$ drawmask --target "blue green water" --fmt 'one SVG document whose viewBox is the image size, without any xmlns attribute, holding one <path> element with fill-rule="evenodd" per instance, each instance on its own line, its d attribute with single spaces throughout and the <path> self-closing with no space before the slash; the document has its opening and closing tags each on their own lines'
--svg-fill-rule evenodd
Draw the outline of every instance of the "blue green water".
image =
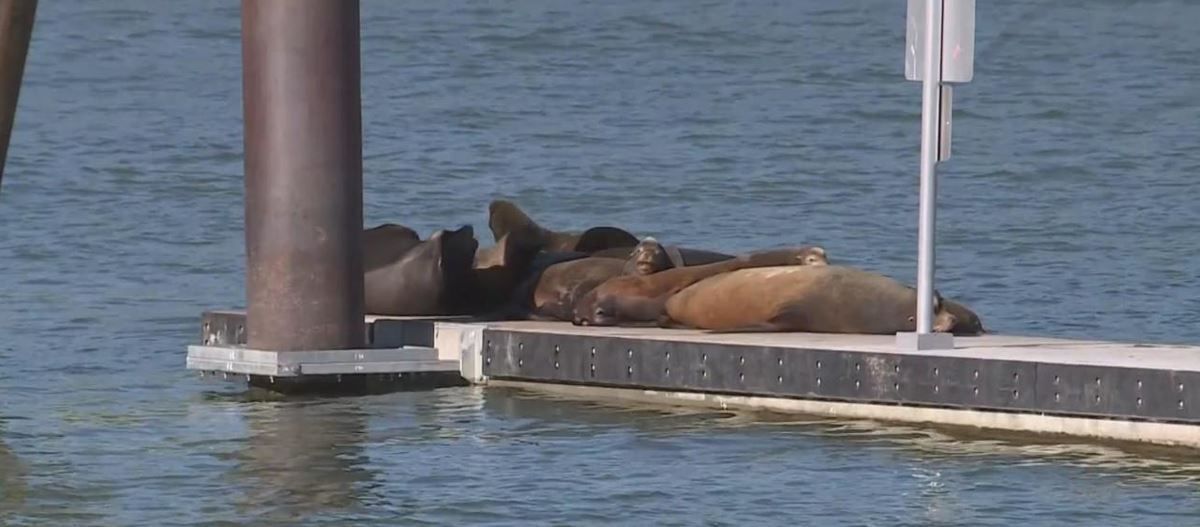
<svg viewBox="0 0 1200 527">
<path fill-rule="evenodd" d="M 196 340 L 201 310 L 243 305 L 242 146 L 238 2 L 42 1 L 0 200 L 0 518 L 4 525 L 446 524 L 903 525 L 1200 525 L 1200 467 L 1193 452 L 1146 450 L 838 421 L 608 406 L 491 389 L 468 388 L 331 400 L 260 401 L 235 383 L 206 383 L 183 369 L 184 346 Z M 731 251 L 781 244 L 818 243 L 835 259 L 914 281 L 920 89 L 903 78 L 904 2 L 730 2 L 373 2 L 362 5 L 366 223 L 402 222 L 423 233 L 468 222 L 484 233 L 488 200 L 511 197 L 548 227 L 578 228 L 606 222 L 681 244 Z M 976 80 L 955 91 L 954 156 L 940 172 L 938 288 L 978 310 L 989 328 L 1007 333 L 1161 342 L 1200 342 L 1200 189 L 1193 180 L 1200 174 L 1200 4 L 1188 0 L 978 2 Z"/>
</svg>

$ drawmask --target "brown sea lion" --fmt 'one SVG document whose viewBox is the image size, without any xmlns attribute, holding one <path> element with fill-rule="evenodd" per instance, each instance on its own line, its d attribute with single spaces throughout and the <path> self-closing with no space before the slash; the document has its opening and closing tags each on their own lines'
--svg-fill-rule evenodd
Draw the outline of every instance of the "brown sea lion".
<svg viewBox="0 0 1200 527">
<path fill-rule="evenodd" d="M 539 278 L 531 298 L 531 318 L 573 321 L 573 307 L 578 299 L 609 279 L 623 275 L 634 275 L 645 276 L 669 269 L 674 266 L 662 250 L 662 246 L 649 237 L 639 244 L 639 248 L 626 260 L 595 256 L 558 263 L 547 268 Z"/>
<path fill-rule="evenodd" d="M 478 244 L 471 226 L 467 225 L 455 230 L 439 230 L 427 239 L 413 244 L 405 251 L 398 251 L 393 244 L 364 244 L 364 261 L 372 263 L 364 267 L 365 273 L 364 291 L 366 312 L 370 314 L 393 315 L 437 315 L 460 314 L 470 309 L 470 304 L 479 289 L 472 264 Z M 392 236 L 366 237 L 370 239 L 398 239 L 406 242 L 407 238 L 392 231 Z"/>
<path fill-rule="evenodd" d="M 509 232 L 517 229 L 526 228 L 536 231 L 543 242 L 546 251 L 566 252 L 575 251 L 590 253 L 616 247 L 634 247 L 638 242 L 637 238 L 625 230 L 616 227 L 606 226 L 594 227 L 581 232 L 571 231 L 560 232 L 547 229 L 539 225 L 515 204 L 506 200 L 493 200 L 489 206 L 489 227 L 497 243 Z"/>
<path fill-rule="evenodd" d="M 824 266 L 799 266 L 744 269 L 703 280 L 679 292 L 666 302 L 665 315 L 659 325 L 725 331 L 758 331 L 887 334 L 914 331 L 917 296 L 915 289 L 883 275 L 849 267 L 828 265 Z M 935 317 L 933 328 L 935 332 L 948 332 L 956 322 L 939 295 L 935 295 Z"/>
<path fill-rule="evenodd" d="M 572 320 L 575 325 L 639 325 L 655 323 L 663 312 L 664 304 L 675 293 L 699 281 L 718 274 L 755 267 L 799 265 L 803 266 L 828 264 L 824 249 L 816 246 L 803 246 L 798 248 L 777 249 L 753 252 L 729 260 L 703 265 L 674 268 L 650 275 L 632 275 L 613 278 L 596 287 L 578 300 L 574 306 Z"/>
</svg>

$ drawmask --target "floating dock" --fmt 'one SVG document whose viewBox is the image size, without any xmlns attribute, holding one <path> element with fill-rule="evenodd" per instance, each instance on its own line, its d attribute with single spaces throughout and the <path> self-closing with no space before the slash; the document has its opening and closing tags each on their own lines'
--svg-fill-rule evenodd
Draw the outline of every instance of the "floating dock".
<svg viewBox="0 0 1200 527">
<path fill-rule="evenodd" d="M 257 384 L 315 381 L 342 382 L 372 375 L 406 385 L 417 379 L 422 387 L 470 383 L 526 387 L 581 396 L 720 407 L 733 407 L 906 422 L 929 423 L 1200 447 L 1200 347 L 1134 344 L 1009 336 L 956 337 L 953 350 L 913 351 L 897 348 L 894 336 L 783 333 L 731 334 L 653 328 L 579 327 L 566 323 L 522 321 L 474 322 L 464 318 L 367 317 L 367 349 L 317 352 L 264 352 L 245 349 L 245 314 L 238 311 L 213 311 L 203 314 L 201 344 L 189 347 L 187 367 L 204 372 L 242 376 Z"/>
</svg>

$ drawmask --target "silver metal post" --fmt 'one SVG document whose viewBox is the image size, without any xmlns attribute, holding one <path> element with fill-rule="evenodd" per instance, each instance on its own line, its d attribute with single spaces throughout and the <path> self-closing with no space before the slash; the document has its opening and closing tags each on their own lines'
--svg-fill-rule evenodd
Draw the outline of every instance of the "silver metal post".
<svg viewBox="0 0 1200 527">
<path fill-rule="evenodd" d="M 936 183 L 936 165 L 938 160 L 941 78 L 942 23 L 944 0 L 927 0 L 925 32 L 925 51 L 922 109 L 918 251 L 918 278 L 917 335 L 928 334 L 932 332 L 933 308 L 933 292 L 935 257 Z"/>
</svg>

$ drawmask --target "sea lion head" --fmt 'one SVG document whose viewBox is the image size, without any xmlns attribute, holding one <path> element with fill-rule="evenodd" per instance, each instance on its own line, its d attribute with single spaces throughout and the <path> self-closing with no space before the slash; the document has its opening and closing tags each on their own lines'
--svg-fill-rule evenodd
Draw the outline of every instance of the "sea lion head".
<svg viewBox="0 0 1200 527">
<path fill-rule="evenodd" d="M 957 317 L 946 307 L 946 302 L 940 293 L 934 289 L 933 307 L 932 305 L 933 315 L 931 331 L 937 333 L 951 333 L 959 322 Z M 915 329 L 916 314 L 908 317 L 908 322 Z"/>
<path fill-rule="evenodd" d="M 970 309 L 963 305 L 952 300 L 943 300 L 946 311 L 950 313 L 955 317 L 956 321 L 952 326 L 951 332 L 956 335 L 961 336 L 977 336 L 989 333 L 984 327 L 979 316 Z"/>
<path fill-rule="evenodd" d="M 573 309 L 572 323 L 577 326 L 612 326 L 617 324 L 615 301 L 613 295 L 603 295 L 598 292 L 599 286 L 588 292 L 577 301 Z"/>
<path fill-rule="evenodd" d="M 821 246 L 809 246 L 801 249 L 797 254 L 797 258 L 801 263 L 801 265 L 808 265 L 812 266 L 829 264 L 826 251 Z"/>
<path fill-rule="evenodd" d="M 666 248 L 653 237 L 645 237 L 635 248 L 629 258 L 635 275 L 649 275 L 674 267 L 667 253 Z"/>
</svg>

